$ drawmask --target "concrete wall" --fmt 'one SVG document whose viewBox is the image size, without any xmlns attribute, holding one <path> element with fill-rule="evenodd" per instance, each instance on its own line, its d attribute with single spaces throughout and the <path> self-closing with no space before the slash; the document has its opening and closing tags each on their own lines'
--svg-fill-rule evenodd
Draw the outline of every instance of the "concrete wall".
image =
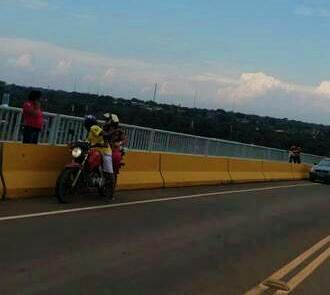
<svg viewBox="0 0 330 295">
<path fill-rule="evenodd" d="M 266 161 L 198 156 L 145 152 L 129 152 L 125 158 L 126 166 L 121 172 L 118 180 L 119 190 L 156 188 L 201 185 L 213 185 L 226 183 L 304 179 L 308 178 L 309 166 L 305 165 L 292 165 L 287 163 Z M 17 143 L 0 143 L 1 181 L 0 190 L 4 198 L 24 198 L 45 195 L 54 195 L 54 190 L 57 178 L 63 168 L 71 159 L 70 150 L 66 147 L 43 145 L 25 145 Z"/>
</svg>

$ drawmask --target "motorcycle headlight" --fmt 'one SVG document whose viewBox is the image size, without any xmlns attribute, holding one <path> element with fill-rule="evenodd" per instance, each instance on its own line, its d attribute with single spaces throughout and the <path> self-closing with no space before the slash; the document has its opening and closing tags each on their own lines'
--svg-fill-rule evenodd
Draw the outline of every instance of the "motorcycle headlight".
<svg viewBox="0 0 330 295">
<path fill-rule="evenodd" d="M 76 147 L 72 150 L 72 154 L 73 158 L 79 158 L 82 154 L 82 149 L 78 147 Z"/>
</svg>

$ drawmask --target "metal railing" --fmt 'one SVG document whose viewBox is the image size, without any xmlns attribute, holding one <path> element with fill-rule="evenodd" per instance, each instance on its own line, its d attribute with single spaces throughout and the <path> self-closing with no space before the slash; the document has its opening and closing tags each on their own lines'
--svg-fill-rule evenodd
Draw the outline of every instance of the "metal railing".
<svg viewBox="0 0 330 295">
<path fill-rule="evenodd" d="M 132 125 L 122 124 L 121 126 L 124 130 L 128 138 L 128 148 L 135 150 L 167 152 L 202 155 L 213 156 L 220 156 L 242 158 L 262 159 L 282 161 L 288 161 L 288 151 L 278 149 L 246 144 L 224 140 L 196 136 L 142 127 Z M 86 137 L 86 133 L 84 129 L 83 118 L 51 113 L 44 113 L 44 121 L 43 128 L 40 135 L 40 142 L 46 144 L 63 145 Z M 0 141 L 20 141 L 22 137 L 22 110 L 18 108 L 0 106 Z M 302 154 L 302 162 L 311 164 L 320 161 L 323 157 L 309 154 Z"/>
</svg>

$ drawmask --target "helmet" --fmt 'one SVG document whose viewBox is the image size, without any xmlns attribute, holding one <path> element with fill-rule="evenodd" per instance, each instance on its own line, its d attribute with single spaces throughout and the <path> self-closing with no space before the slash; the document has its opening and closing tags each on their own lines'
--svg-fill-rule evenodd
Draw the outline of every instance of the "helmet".
<svg viewBox="0 0 330 295">
<path fill-rule="evenodd" d="M 110 118 L 113 123 L 119 124 L 119 119 L 117 115 L 116 114 L 112 114 L 111 113 Z"/>
<path fill-rule="evenodd" d="M 119 119 L 117 115 L 115 114 L 105 113 L 103 116 L 105 119 L 114 123 L 119 123 Z"/>
<path fill-rule="evenodd" d="M 102 116 L 108 121 L 112 120 L 111 119 L 111 114 L 110 113 L 106 113 Z"/>
<path fill-rule="evenodd" d="M 88 129 L 92 126 L 97 124 L 97 120 L 95 116 L 93 115 L 87 115 L 86 117 L 85 115 L 84 124 L 87 129 Z"/>
</svg>

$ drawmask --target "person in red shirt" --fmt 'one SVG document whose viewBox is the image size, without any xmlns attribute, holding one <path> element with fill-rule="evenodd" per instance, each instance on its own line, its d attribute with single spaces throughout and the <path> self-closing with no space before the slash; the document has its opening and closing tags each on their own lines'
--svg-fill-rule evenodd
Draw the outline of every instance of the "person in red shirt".
<svg viewBox="0 0 330 295">
<path fill-rule="evenodd" d="M 23 108 L 23 143 L 30 144 L 37 144 L 39 139 L 39 135 L 42 128 L 43 120 L 43 115 L 42 111 L 40 107 L 40 103 L 42 92 L 34 90 L 30 92 L 28 100 L 24 103 Z"/>
<path fill-rule="evenodd" d="M 290 163 L 299 164 L 301 163 L 301 148 L 298 146 L 292 146 L 289 151 L 289 161 Z"/>
</svg>

